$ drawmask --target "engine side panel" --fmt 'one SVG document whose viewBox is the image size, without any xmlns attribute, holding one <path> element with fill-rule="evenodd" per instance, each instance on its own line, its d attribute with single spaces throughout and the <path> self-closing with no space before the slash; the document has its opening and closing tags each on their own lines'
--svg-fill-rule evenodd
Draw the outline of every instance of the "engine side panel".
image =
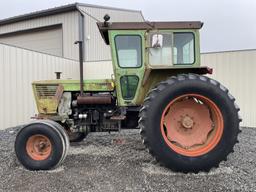
<svg viewBox="0 0 256 192">
<path fill-rule="evenodd" d="M 33 82 L 32 87 L 33 85 L 33 90 L 37 107 L 39 114 L 57 114 L 57 110 L 63 94 L 63 92 L 79 92 L 80 88 L 80 85 L 79 80 L 50 80 L 46 81 L 41 81 Z M 90 92 L 113 92 L 115 86 L 113 81 L 108 79 L 105 79 L 101 80 L 85 80 L 84 83 L 84 89 L 85 93 Z"/>
</svg>

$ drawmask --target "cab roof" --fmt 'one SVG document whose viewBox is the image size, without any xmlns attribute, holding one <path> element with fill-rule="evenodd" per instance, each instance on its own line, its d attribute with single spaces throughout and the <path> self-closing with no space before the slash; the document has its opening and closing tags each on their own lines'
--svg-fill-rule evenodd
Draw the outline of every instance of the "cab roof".
<svg viewBox="0 0 256 192">
<path fill-rule="evenodd" d="M 168 29 L 201 29 L 203 25 L 203 23 L 199 21 L 190 21 L 170 22 L 151 22 L 145 21 L 147 22 L 116 22 L 110 23 L 112 22 L 107 23 L 107 25 L 103 22 L 98 22 L 97 24 L 100 32 L 106 44 L 109 45 L 109 40 L 108 31 L 111 30 L 149 30 Z"/>
</svg>

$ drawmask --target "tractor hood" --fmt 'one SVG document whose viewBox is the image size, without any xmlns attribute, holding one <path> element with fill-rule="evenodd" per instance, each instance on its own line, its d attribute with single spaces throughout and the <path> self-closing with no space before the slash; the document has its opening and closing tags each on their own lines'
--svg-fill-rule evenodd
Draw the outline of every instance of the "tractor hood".
<svg viewBox="0 0 256 192">
<path fill-rule="evenodd" d="M 86 91 L 105 92 L 113 91 L 114 89 L 114 81 L 110 79 L 104 79 L 102 80 L 84 80 L 84 90 Z M 80 89 L 80 81 L 78 80 L 45 80 L 43 81 L 36 81 L 32 83 L 33 87 L 39 86 L 56 85 L 62 85 L 65 92 L 66 91 L 79 91 Z"/>
<path fill-rule="evenodd" d="M 37 107 L 39 114 L 56 114 L 57 112 L 58 105 L 61 99 L 64 92 L 79 92 L 80 90 L 80 81 L 78 80 L 47 80 L 43 81 L 37 81 L 32 83 L 34 95 L 35 97 Z M 84 90 L 90 92 L 110 92 L 114 90 L 114 82 L 110 79 L 106 79 L 104 80 L 85 80 L 84 83 Z"/>
</svg>

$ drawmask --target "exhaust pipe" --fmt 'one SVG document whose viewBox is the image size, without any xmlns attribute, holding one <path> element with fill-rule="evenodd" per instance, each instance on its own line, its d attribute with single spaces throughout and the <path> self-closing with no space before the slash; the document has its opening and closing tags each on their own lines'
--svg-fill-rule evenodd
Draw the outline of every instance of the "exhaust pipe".
<svg viewBox="0 0 256 192">
<path fill-rule="evenodd" d="M 56 76 L 57 81 L 58 80 L 62 78 L 61 77 L 62 72 L 55 72 Z"/>
<path fill-rule="evenodd" d="M 83 67 L 83 62 L 84 58 L 83 53 L 83 41 L 77 41 L 74 43 L 79 45 L 79 55 L 80 71 L 80 96 L 83 96 L 84 94 L 84 83 L 83 70 L 84 72 Z"/>
</svg>

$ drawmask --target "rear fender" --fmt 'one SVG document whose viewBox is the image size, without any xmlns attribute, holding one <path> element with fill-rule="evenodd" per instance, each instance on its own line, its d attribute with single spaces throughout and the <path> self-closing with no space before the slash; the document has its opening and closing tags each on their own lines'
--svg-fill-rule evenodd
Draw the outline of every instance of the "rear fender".
<svg viewBox="0 0 256 192">
<path fill-rule="evenodd" d="M 162 81 L 163 81 L 172 76 L 176 76 L 179 74 L 186 74 L 190 73 L 197 74 L 201 75 L 212 74 L 213 70 L 212 68 L 206 67 L 192 67 L 188 68 L 147 68 L 144 74 L 143 80 L 142 82 L 142 86 L 138 91 L 137 97 L 135 103 L 131 104 L 134 105 L 142 105 L 145 98 L 148 92 L 159 83 Z"/>
</svg>

